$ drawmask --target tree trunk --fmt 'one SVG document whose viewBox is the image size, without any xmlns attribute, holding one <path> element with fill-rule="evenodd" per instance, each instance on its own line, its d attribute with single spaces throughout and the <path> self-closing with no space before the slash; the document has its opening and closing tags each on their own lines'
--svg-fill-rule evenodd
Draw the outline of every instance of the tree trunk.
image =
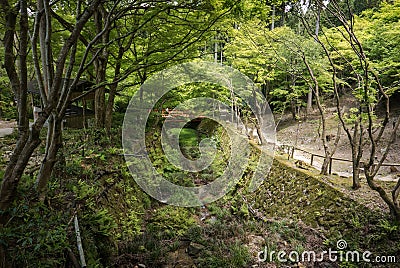
<svg viewBox="0 0 400 268">
<path fill-rule="evenodd" d="M 42 202 L 46 196 L 47 185 L 52 173 L 55 164 L 57 160 L 57 153 L 62 143 L 62 119 L 51 116 L 49 122 L 47 142 L 47 145 L 44 159 L 43 159 L 39 173 L 37 179 L 37 189 L 39 194 L 39 198 Z"/>
<path fill-rule="evenodd" d="M 297 119 L 296 106 L 296 104 L 294 100 L 293 99 L 290 101 L 291 109 L 292 119 L 295 120 Z"/>
<path fill-rule="evenodd" d="M 112 123 L 112 119 L 114 108 L 114 103 L 116 92 L 117 85 L 115 84 L 114 84 L 110 86 L 110 90 L 108 99 L 106 107 L 105 116 L 105 126 L 106 132 L 110 135 Z"/>
<path fill-rule="evenodd" d="M 352 158 L 353 168 L 352 167 L 353 172 L 352 177 L 353 183 L 352 187 L 355 191 L 356 190 L 360 188 L 361 188 L 360 179 L 360 163 L 361 162 L 357 161 L 357 157 L 353 154 Z"/>
<path fill-rule="evenodd" d="M 214 39 L 215 39 L 214 46 L 214 59 L 215 63 L 218 63 L 218 34 L 217 34 Z"/>
<path fill-rule="evenodd" d="M 331 160 L 331 156 L 329 155 L 325 157 L 323 163 L 321 167 L 321 172 L 319 172 L 323 175 L 327 175 L 328 174 L 328 170 Z"/>
<path fill-rule="evenodd" d="M 282 11 L 281 9 L 282 12 L 281 17 L 281 26 L 285 26 L 286 22 L 286 15 L 285 11 L 286 7 L 286 1 L 283 1 L 281 7 Z"/>
<path fill-rule="evenodd" d="M 102 128 L 104 127 L 105 119 L 105 89 L 106 88 L 102 87 L 98 89 L 97 89 L 95 93 L 95 124 L 97 128 Z M 95 79 L 98 81 L 100 81 L 100 79 Z M 102 83 L 104 81 L 103 79 Z"/>
<path fill-rule="evenodd" d="M 400 222 L 400 207 L 397 201 L 399 185 L 399 181 L 398 181 L 396 186 L 392 193 L 392 200 L 383 188 L 376 184 L 373 180 L 373 176 L 370 176 L 367 171 L 365 173 L 367 182 L 371 189 L 376 191 L 378 192 L 380 196 L 388 206 L 389 207 L 391 216 L 399 222 Z"/>
<path fill-rule="evenodd" d="M 308 93 L 307 100 L 307 106 L 306 110 L 307 114 L 310 114 L 312 111 L 312 106 L 313 92 L 311 86 L 310 89 Z"/>
<path fill-rule="evenodd" d="M 331 162 L 331 159 L 334 153 L 334 149 L 330 152 L 327 139 L 326 136 L 326 119 L 323 107 L 322 106 L 320 98 L 319 84 L 313 72 L 313 71 L 306 58 L 304 54 L 303 57 L 302 55 L 303 61 L 306 66 L 309 73 L 313 81 L 314 85 L 314 86 L 313 90 L 309 90 L 314 93 L 316 104 L 318 108 L 320 114 L 321 122 L 322 126 L 321 139 L 323 145 L 325 157 L 324 160 L 321 170 L 321 174 L 322 174 L 326 175 L 328 172 L 328 168 Z M 336 135 L 340 136 L 340 125 L 338 128 L 338 134 Z M 337 147 L 338 140 L 335 142 Z"/>
<path fill-rule="evenodd" d="M 20 6 L 11 7 L 8 3 L 1 3 L 1 7 L 5 15 L 6 30 L 4 36 L 3 42 L 4 46 L 4 64 L 6 71 L 11 83 L 12 89 L 17 99 L 18 117 L 18 141 L 5 171 L 0 191 L 0 210 L 6 210 L 11 204 L 15 195 L 17 185 L 30 156 L 25 156 L 25 152 L 33 151 L 32 147 L 36 144 L 36 140 L 28 139 L 29 133 L 29 126 L 27 112 L 27 63 L 28 23 L 27 6 L 26 1 L 20 1 Z M 19 76 L 16 68 L 14 52 L 14 39 L 18 13 L 19 9 L 21 13 L 20 18 L 20 36 L 18 45 L 19 71 Z M 2 223 L 4 218 L 2 213 L 0 223 Z"/>
<path fill-rule="evenodd" d="M 315 29 L 315 35 L 317 39 L 319 35 L 320 21 L 320 15 L 321 9 L 319 5 L 318 6 L 317 15 Z"/>
<path fill-rule="evenodd" d="M 103 86 L 95 91 L 95 124 L 97 128 L 104 128 L 105 126 L 106 107 L 105 92 L 105 87 Z M 95 62 L 96 84 L 100 84 L 106 82 L 106 71 L 108 60 L 109 53 L 107 47 L 101 47 L 98 49 L 102 50 L 99 55 Z M 99 8 L 95 11 L 94 15 L 97 34 L 102 33 L 104 25 L 104 21 L 107 16 L 107 13 L 103 7 L 99 5 Z M 109 34 L 110 30 L 108 28 L 103 34 L 100 40 L 102 45 L 108 44 L 109 39 Z"/>
<path fill-rule="evenodd" d="M 342 125 L 341 127 L 341 122 L 339 122 L 335 140 L 333 146 L 331 146 L 332 149 L 328 152 L 321 169 L 321 174 L 326 175 L 327 175 L 328 171 L 328 168 L 332 163 L 331 159 L 335 153 L 339 143 L 341 135 Z M 325 162 L 326 159 L 326 164 Z"/>
<path fill-rule="evenodd" d="M 51 88 L 53 80 L 54 74 L 53 64 L 52 51 L 50 43 L 51 42 L 50 37 L 52 30 L 51 24 L 50 13 L 49 9 L 50 9 L 48 1 L 38 1 L 38 10 L 43 11 L 44 9 L 44 14 L 40 17 L 39 28 L 40 49 L 41 59 L 42 66 L 45 68 L 42 68 L 44 85 L 44 90 L 46 95 L 48 94 Z"/>
<path fill-rule="evenodd" d="M 24 142 L 20 140 L 18 141 L 16 150 L 18 151 L 22 147 L 20 155 L 16 155 L 14 150 L 13 155 L 6 169 L 1 186 L 0 193 L 0 210 L 4 211 L 9 208 L 13 201 L 16 196 L 17 187 L 20 179 L 26 167 L 33 152 L 37 147 L 41 141 L 39 137 L 41 127 L 39 121 L 39 124 L 33 126 L 28 140 Z M 4 214 L 0 214 L 0 224 L 5 219 L 3 218 Z M 37 122 L 41 119 L 44 120 L 41 117 Z"/>
<path fill-rule="evenodd" d="M 120 74 L 121 66 L 121 62 L 123 55 L 125 51 L 124 47 L 120 44 L 118 55 L 116 60 L 116 64 L 114 72 L 114 83 L 110 86 L 110 90 L 105 114 L 105 124 L 106 132 L 110 135 L 111 128 L 112 122 L 113 110 L 114 106 L 114 102 L 117 90 L 118 84 L 117 80 Z"/>
<path fill-rule="evenodd" d="M 275 26 L 275 6 L 273 3 L 272 7 L 272 11 L 271 20 L 270 29 L 271 31 L 274 30 Z"/>
</svg>

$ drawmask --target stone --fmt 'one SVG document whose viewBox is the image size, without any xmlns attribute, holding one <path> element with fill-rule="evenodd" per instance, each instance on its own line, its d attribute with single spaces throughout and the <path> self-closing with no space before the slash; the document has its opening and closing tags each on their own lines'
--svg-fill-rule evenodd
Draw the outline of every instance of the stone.
<svg viewBox="0 0 400 268">
<path fill-rule="evenodd" d="M 202 245 L 197 243 L 191 242 L 188 248 L 188 254 L 192 256 L 196 256 L 200 254 L 200 252 L 204 250 L 205 246 Z"/>
</svg>

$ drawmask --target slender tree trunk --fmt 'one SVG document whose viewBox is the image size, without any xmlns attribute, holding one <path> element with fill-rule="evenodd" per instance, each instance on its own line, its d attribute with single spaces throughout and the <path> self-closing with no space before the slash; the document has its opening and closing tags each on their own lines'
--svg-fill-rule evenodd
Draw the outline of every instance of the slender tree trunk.
<svg viewBox="0 0 400 268">
<path fill-rule="evenodd" d="M 282 11 L 281 20 L 281 26 L 285 26 L 286 22 L 286 13 L 285 11 L 286 7 L 286 3 L 287 2 L 283 1 L 281 7 Z"/>
<path fill-rule="evenodd" d="M 12 89 L 17 99 L 18 119 L 18 140 L 12 156 L 5 171 L 0 191 L 0 210 L 6 210 L 11 203 L 16 192 L 16 187 L 29 158 L 23 155 L 27 143 L 30 148 L 37 143 L 29 139 L 29 129 L 27 111 L 27 67 L 26 60 L 27 56 L 28 28 L 28 23 L 27 6 L 26 1 L 20 1 L 20 6 L 11 7 L 8 3 L 1 3 L 1 7 L 5 15 L 6 31 L 4 35 L 3 43 L 5 48 L 4 63 L 6 71 L 11 83 Z M 19 9 L 21 11 L 20 22 L 19 20 L 20 30 L 19 28 L 20 36 L 18 54 L 20 68 L 18 73 L 16 68 L 14 52 L 14 39 L 18 13 Z M 0 224 L 4 221 L 1 215 Z"/>
<path fill-rule="evenodd" d="M 104 128 L 105 126 L 106 107 L 105 92 L 105 87 L 103 86 L 95 91 L 95 124 L 97 128 Z M 106 82 L 106 70 L 108 62 L 108 58 L 109 54 L 107 47 L 102 48 L 98 48 L 102 50 L 95 63 L 96 80 L 96 84 L 100 84 Z M 94 15 L 97 33 L 102 32 L 107 14 L 103 7 L 99 6 Z M 104 46 L 109 40 L 109 30 L 107 30 L 103 33 L 101 41 Z"/>
<path fill-rule="evenodd" d="M 392 198 L 387 194 L 385 190 L 374 182 L 373 177 L 368 174 L 368 172 L 365 172 L 367 182 L 371 189 L 376 191 L 378 192 L 380 196 L 388 206 L 390 211 L 391 216 L 397 220 L 399 223 L 400 221 L 400 207 L 397 201 L 398 196 L 399 192 L 400 181 L 398 181 L 396 186 L 392 192 Z"/>
<path fill-rule="evenodd" d="M 360 177 L 360 171 L 361 165 L 360 167 L 361 154 L 360 152 L 361 148 L 354 148 L 352 151 L 352 163 L 353 165 L 352 170 L 353 172 L 352 177 L 353 183 L 352 188 L 355 190 L 361 188 Z M 356 146 L 358 145 L 353 145 Z"/>
<path fill-rule="evenodd" d="M 336 151 L 337 148 L 340 140 L 342 127 L 341 124 L 340 120 L 337 127 L 337 131 L 335 140 L 333 146 L 330 147 L 332 148 L 330 151 L 327 155 L 321 169 L 321 174 L 326 175 L 327 175 L 329 166 L 332 163 L 331 160 Z"/>
<path fill-rule="evenodd" d="M 218 34 L 217 34 L 214 39 L 215 39 L 214 46 L 214 59 L 215 63 L 218 63 Z"/>
<path fill-rule="evenodd" d="M 105 119 L 105 88 L 104 86 L 99 88 L 95 91 L 95 124 L 97 128 L 102 128 L 104 127 Z M 105 81 L 106 63 L 107 62 L 102 59 L 98 59 L 96 65 L 95 63 L 96 73 L 96 84 L 104 83 Z"/>
<path fill-rule="evenodd" d="M 330 152 L 326 136 L 326 120 L 325 113 L 321 104 L 318 80 L 316 78 L 311 67 L 308 62 L 305 56 L 306 55 L 302 55 L 303 61 L 307 68 L 308 72 L 309 73 L 314 84 L 314 89 L 309 91 L 314 92 L 316 104 L 318 108 L 320 115 L 322 127 L 321 140 L 323 145 L 324 151 L 325 156 L 323 164 L 321 168 L 321 174 L 322 174 L 326 175 L 328 172 L 328 168 L 331 162 L 331 159 L 333 155 L 334 151 Z M 338 127 L 338 132 L 340 131 L 340 127 Z"/>
<path fill-rule="evenodd" d="M 49 2 L 47 1 L 38 1 L 38 9 L 42 12 L 44 11 L 43 15 L 40 17 L 39 28 L 40 51 L 41 55 L 41 60 L 43 68 L 42 67 L 43 72 L 44 90 L 46 95 L 48 94 L 52 86 L 53 79 L 54 75 L 54 70 L 52 52 L 50 41 L 52 31 Z"/>
<path fill-rule="evenodd" d="M 321 10 L 319 4 L 318 6 L 317 15 L 315 29 L 315 35 L 317 39 L 319 35 L 320 21 L 320 16 Z"/>
<path fill-rule="evenodd" d="M 276 8 L 274 3 L 272 6 L 272 11 L 271 20 L 270 29 L 271 31 L 274 30 L 275 26 L 275 10 Z"/>
<path fill-rule="evenodd" d="M 361 188 L 360 179 L 360 166 L 356 164 L 355 165 L 356 161 L 353 157 L 353 172 L 352 176 L 353 182 L 352 188 L 355 190 Z"/>
<path fill-rule="evenodd" d="M 312 112 L 312 108 L 313 92 L 311 86 L 307 96 L 307 106 L 306 110 L 307 114 L 310 114 Z"/>
<path fill-rule="evenodd" d="M 296 106 L 295 100 L 292 99 L 290 102 L 291 108 L 292 119 L 296 120 L 297 119 Z"/>
<path fill-rule="evenodd" d="M 118 55 L 116 60 L 117 60 L 114 72 L 114 82 L 110 87 L 109 97 L 108 100 L 106 108 L 105 119 L 105 125 L 107 133 L 110 134 L 111 127 L 112 123 L 113 110 L 114 106 L 114 100 L 115 98 L 118 85 L 117 81 L 120 74 L 121 66 L 121 62 L 125 49 L 121 46 L 120 45 Z"/>
<path fill-rule="evenodd" d="M 42 162 L 40 170 L 37 179 L 37 189 L 39 193 L 39 198 L 42 202 L 46 195 L 46 191 L 48 182 L 51 176 L 54 166 L 57 161 L 57 153 L 62 143 L 62 119 L 56 118 L 52 115 L 49 119 L 48 135 L 47 140 L 47 145 L 44 159 Z"/>
<path fill-rule="evenodd" d="M 308 93 L 307 100 L 307 114 L 311 113 L 312 112 L 312 108 L 313 92 L 311 87 Z M 316 40 L 318 40 L 319 31 L 320 23 L 320 7 L 318 6 L 317 16 L 316 20 L 315 31 Z"/>
<path fill-rule="evenodd" d="M 110 134 L 112 123 L 112 119 L 114 108 L 114 102 L 116 94 L 117 84 L 114 84 L 110 86 L 110 90 L 108 99 L 106 107 L 105 116 L 105 126 L 106 132 L 107 132 L 109 136 Z"/>
<path fill-rule="evenodd" d="M 23 145 L 20 139 L 18 142 L 20 145 L 17 144 L 18 150 L 22 147 L 21 154 L 16 157 L 14 153 L 13 156 L 5 171 L 0 191 L 0 210 L 4 210 L 8 209 L 11 204 L 16 196 L 17 188 L 20 179 L 27 165 L 32 154 L 37 147 L 41 141 L 39 137 L 41 126 L 36 125 L 31 132 L 29 138 Z M 2 223 L 4 219 L 2 214 L 0 217 L 0 222 Z"/>
<path fill-rule="evenodd" d="M 321 171 L 320 173 L 324 175 L 327 175 L 328 174 L 328 170 L 331 160 L 332 157 L 329 155 L 325 157 L 323 163 L 321 167 Z"/>
</svg>

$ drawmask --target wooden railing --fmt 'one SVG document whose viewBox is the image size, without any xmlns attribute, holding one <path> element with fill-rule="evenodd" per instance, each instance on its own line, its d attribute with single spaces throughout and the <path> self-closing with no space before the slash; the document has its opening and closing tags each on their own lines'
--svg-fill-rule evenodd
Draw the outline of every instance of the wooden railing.
<svg viewBox="0 0 400 268">
<path fill-rule="evenodd" d="M 310 155 L 311 156 L 310 161 L 310 165 L 312 166 L 314 162 L 315 157 L 319 157 L 325 160 L 325 155 L 322 155 L 310 152 L 300 148 L 298 148 L 292 145 L 282 144 L 281 146 L 285 152 L 285 148 L 288 155 L 288 161 L 290 158 L 294 158 L 294 154 L 295 150 L 297 150 Z M 329 164 L 328 169 L 329 174 L 332 174 L 332 165 L 333 161 L 346 162 L 352 163 L 353 161 L 349 159 L 347 159 L 336 157 L 332 157 L 330 160 Z M 400 167 L 400 163 L 382 163 L 381 167 L 382 166 L 393 167 Z M 373 164 L 373 168 L 379 164 L 377 162 Z M 362 160 L 361 163 L 360 167 L 364 167 L 363 162 Z"/>
</svg>

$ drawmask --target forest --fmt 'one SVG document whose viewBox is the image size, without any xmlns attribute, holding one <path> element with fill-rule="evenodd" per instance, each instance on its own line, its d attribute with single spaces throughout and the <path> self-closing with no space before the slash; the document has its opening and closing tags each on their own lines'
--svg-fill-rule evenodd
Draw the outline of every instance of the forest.
<svg viewBox="0 0 400 268">
<path fill-rule="evenodd" d="M 400 141 L 400 0 L 196 0 L 184 1 L 100 0 L 53 1 L 0 0 L 0 267 L 343 267 L 398 267 L 400 260 Z"/>
</svg>

